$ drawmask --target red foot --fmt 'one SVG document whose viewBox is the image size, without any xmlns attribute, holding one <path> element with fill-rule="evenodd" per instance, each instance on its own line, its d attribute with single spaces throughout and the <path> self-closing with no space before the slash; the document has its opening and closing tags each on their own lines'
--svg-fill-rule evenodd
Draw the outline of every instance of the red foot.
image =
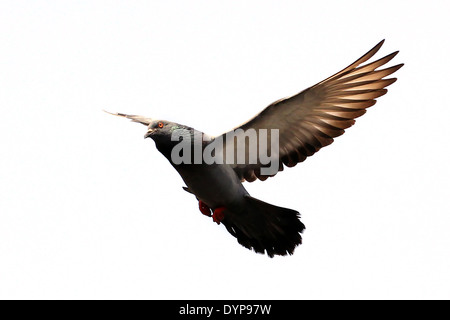
<svg viewBox="0 0 450 320">
<path fill-rule="evenodd" d="M 206 204 L 201 201 L 199 201 L 199 209 L 201 212 L 203 214 L 209 217 L 211 217 L 211 210 Z"/>
<path fill-rule="evenodd" d="M 224 211 L 227 209 L 224 207 L 219 207 L 214 210 L 212 217 L 214 222 L 216 222 L 218 225 L 223 220 L 225 216 Z"/>
</svg>

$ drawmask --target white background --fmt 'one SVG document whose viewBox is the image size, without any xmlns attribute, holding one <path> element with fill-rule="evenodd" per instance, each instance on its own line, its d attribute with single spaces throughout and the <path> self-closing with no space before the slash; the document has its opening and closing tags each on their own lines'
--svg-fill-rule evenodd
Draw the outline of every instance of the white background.
<svg viewBox="0 0 450 320">
<path fill-rule="evenodd" d="M 450 298 L 450 232 L 448 128 L 450 109 L 448 99 L 450 46 L 449 42 L 448 1 L 351 1 L 0 1 L 0 298 L 81 299 L 415 299 Z M 395 74 L 399 79 L 369 112 L 334 143 L 305 162 L 266 181 L 244 185 L 255 198 L 300 211 L 307 228 L 303 235 L 304 243 L 293 256 L 270 259 L 241 247 L 225 229 L 199 213 L 195 198 L 182 190 L 182 180 L 149 140 L 143 140 L 146 127 L 102 113 L 102 109 L 166 119 L 189 125 L 211 134 L 219 134 L 245 121 L 275 100 L 299 92 L 349 65 L 382 39 L 387 39 L 377 58 L 400 49 L 400 53 L 390 65 L 404 62 L 405 66 Z"/>
</svg>

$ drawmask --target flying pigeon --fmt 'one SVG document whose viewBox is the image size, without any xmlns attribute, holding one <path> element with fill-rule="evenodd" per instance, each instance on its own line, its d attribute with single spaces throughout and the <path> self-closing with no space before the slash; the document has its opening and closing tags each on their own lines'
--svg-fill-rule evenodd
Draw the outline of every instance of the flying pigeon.
<svg viewBox="0 0 450 320">
<path fill-rule="evenodd" d="M 242 246 L 268 256 L 293 254 L 296 247 L 302 243 L 301 234 L 305 228 L 298 211 L 273 205 L 254 198 L 247 191 L 242 182 L 252 182 L 258 179 L 263 181 L 283 170 L 284 166 L 291 167 L 311 156 L 321 148 L 330 144 L 348 128 L 355 123 L 355 118 L 362 116 L 368 108 L 376 103 L 375 99 L 387 93 L 386 87 L 395 82 L 396 78 L 385 78 L 401 68 L 403 63 L 377 71 L 397 55 L 397 51 L 371 63 L 361 65 L 375 55 L 385 41 L 383 40 L 360 58 L 341 71 L 295 95 L 277 101 L 271 104 L 250 120 L 236 128 L 220 136 L 212 137 L 190 127 L 164 120 L 158 120 L 141 116 L 116 113 L 110 113 L 148 126 L 145 138 L 153 139 L 158 150 L 166 157 L 182 178 L 187 186 L 182 188 L 195 196 L 198 201 L 199 210 L 218 224 L 223 224 Z M 243 133 L 252 131 L 252 135 L 244 136 L 240 144 L 236 143 L 237 138 L 225 139 L 240 129 Z M 207 151 L 208 147 L 216 161 L 194 159 L 199 153 Z M 271 164 L 276 163 L 275 170 L 270 171 L 266 159 L 261 158 L 263 154 L 272 156 Z M 236 161 L 237 155 L 232 153 L 230 159 L 225 156 L 228 151 L 243 155 L 244 162 Z M 250 143 L 251 141 L 257 145 L 255 149 Z"/>
</svg>

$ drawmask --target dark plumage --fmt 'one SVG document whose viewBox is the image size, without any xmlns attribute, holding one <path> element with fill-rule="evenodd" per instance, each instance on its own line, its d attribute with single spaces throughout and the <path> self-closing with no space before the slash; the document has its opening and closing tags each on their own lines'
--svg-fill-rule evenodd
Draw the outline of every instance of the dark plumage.
<svg viewBox="0 0 450 320">
<path fill-rule="evenodd" d="M 246 139 L 240 144 L 235 143 L 233 139 L 225 139 L 232 131 L 212 139 L 201 132 L 189 127 L 168 121 L 118 113 L 114 114 L 148 126 L 148 130 L 145 136 L 154 139 L 157 148 L 169 161 L 182 177 L 187 186 L 185 190 L 195 195 L 199 203 L 199 208 L 202 213 L 213 218 L 216 223 L 222 223 L 241 245 L 258 253 L 266 252 L 268 256 L 292 254 L 296 246 L 302 243 L 301 233 L 305 228 L 297 211 L 272 205 L 251 197 L 242 185 L 243 181 L 265 180 L 283 170 L 284 166 L 291 167 L 311 156 L 321 148 L 332 143 L 334 138 L 343 134 L 345 130 L 355 123 L 354 119 L 364 114 L 367 108 L 375 104 L 375 99 L 387 93 L 385 88 L 395 82 L 396 78 L 385 78 L 403 66 L 402 64 L 380 70 L 376 70 L 390 61 L 398 52 L 393 53 L 371 63 L 361 65 L 373 56 L 383 44 L 384 39 L 363 56 L 341 71 L 311 87 L 293 96 L 279 100 L 273 103 L 252 119 L 235 129 L 242 129 L 246 132 L 254 130 L 258 145 L 258 151 L 265 149 L 266 154 L 277 155 L 272 160 L 276 161 L 276 170 L 267 174 L 262 171 L 269 166 L 258 153 L 254 162 L 249 160 L 255 153 L 250 144 L 250 139 Z M 260 142 L 262 129 L 279 131 L 279 146 L 277 150 L 270 150 L 270 143 L 263 147 Z M 214 155 L 225 163 L 209 163 L 203 159 L 196 159 L 199 149 L 203 152 L 215 146 Z M 235 155 L 242 151 L 245 156 L 245 162 L 226 162 L 226 150 L 233 151 Z M 179 146 L 180 141 L 190 141 L 187 148 L 176 154 L 190 160 L 180 163 L 174 160 L 174 152 Z M 174 132 L 182 132 L 177 139 L 173 139 Z M 200 137 L 200 145 L 195 145 L 195 141 Z M 220 141 L 224 141 L 222 145 L 215 145 Z"/>
</svg>

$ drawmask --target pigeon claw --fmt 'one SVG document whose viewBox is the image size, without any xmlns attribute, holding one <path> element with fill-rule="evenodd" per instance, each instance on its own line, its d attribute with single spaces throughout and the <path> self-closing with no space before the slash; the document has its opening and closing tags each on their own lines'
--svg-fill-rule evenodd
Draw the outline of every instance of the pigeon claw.
<svg viewBox="0 0 450 320">
<path fill-rule="evenodd" d="M 213 221 L 217 223 L 218 224 L 220 224 L 221 220 L 222 222 L 225 216 L 224 211 L 227 209 L 224 207 L 217 207 L 213 212 L 213 216 L 212 214 Z"/>
<path fill-rule="evenodd" d="M 201 213 L 209 217 L 213 216 L 211 214 L 211 210 L 206 204 L 201 201 L 199 201 L 199 209 Z"/>
</svg>

